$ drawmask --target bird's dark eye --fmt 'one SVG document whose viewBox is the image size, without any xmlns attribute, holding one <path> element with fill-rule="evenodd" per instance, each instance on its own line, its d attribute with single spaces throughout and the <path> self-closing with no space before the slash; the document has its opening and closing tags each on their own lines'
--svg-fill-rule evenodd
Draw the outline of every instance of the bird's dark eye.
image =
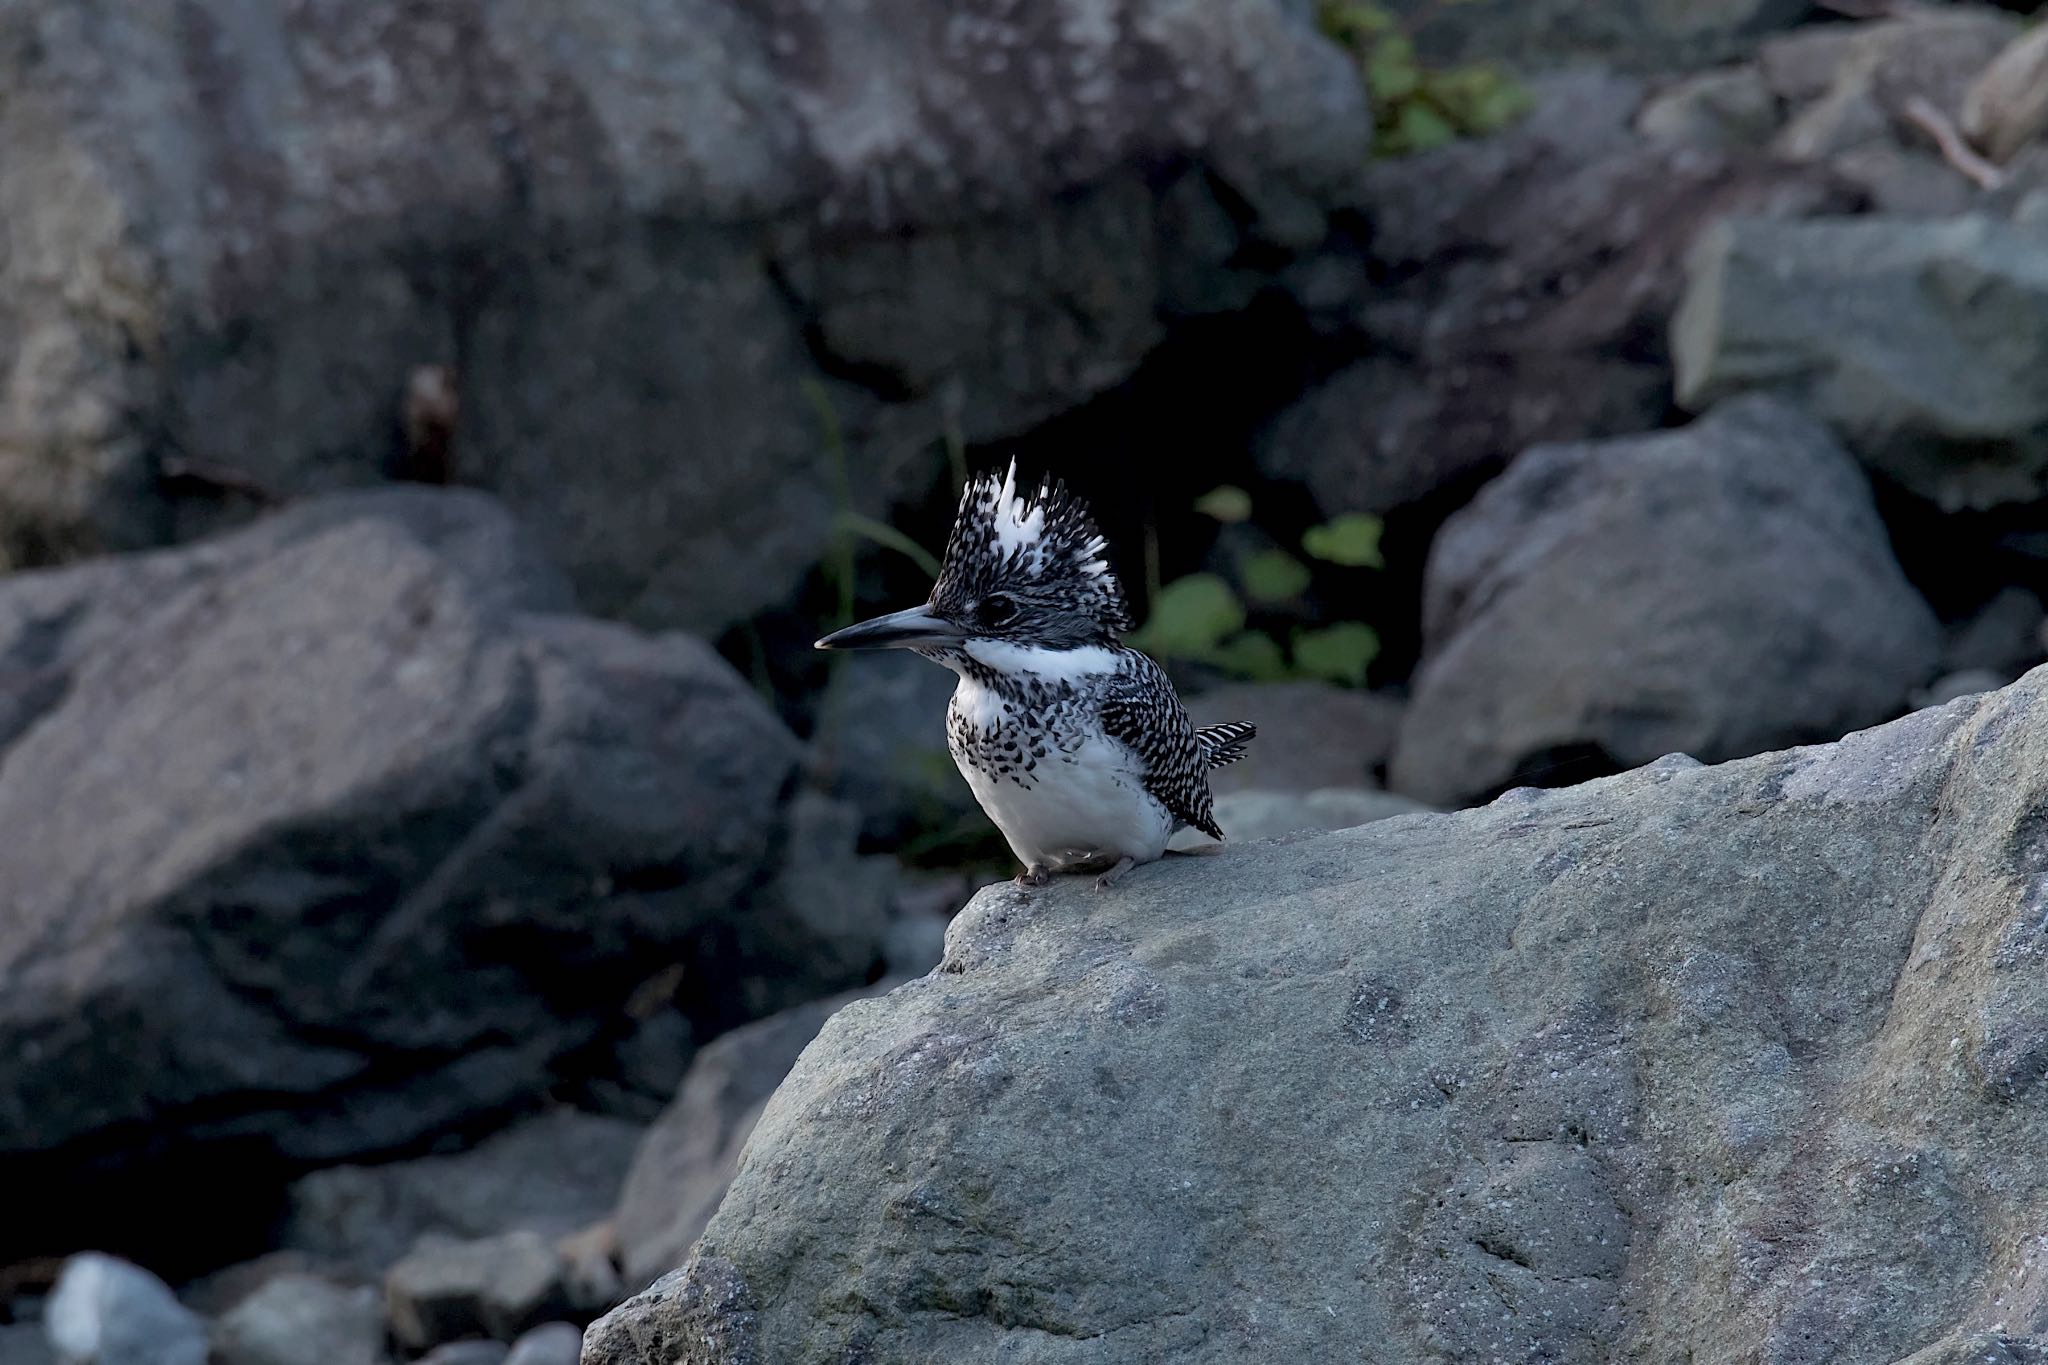
<svg viewBox="0 0 2048 1365">
<path fill-rule="evenodd" d="M 1015 619 L 1018 613 L 1017 602 L 1007 595 L 998 593 L 984 598 L 980 604 L 979 615 L 984 624 L 994 627 L 1002 627 Z"/>
</svg>

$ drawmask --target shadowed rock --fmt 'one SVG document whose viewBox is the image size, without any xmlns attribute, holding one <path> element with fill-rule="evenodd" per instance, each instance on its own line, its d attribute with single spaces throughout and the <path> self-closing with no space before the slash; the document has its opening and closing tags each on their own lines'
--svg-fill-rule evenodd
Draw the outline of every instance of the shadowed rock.
<svg viewBox="0 0 2048 1365">
<path fill-rule="evenodd" d="M 1933 222 L 1881 217 L 1776 223 L 1736 218 L 1704 233 L 1692 258 L 1685 301 L 1671 324 L 1678 399 L 1696 410 L 1735 393 L 1763 390 L 1793 397 L 1829 423 L 1867 465 L 1947 510 L 2034 501 L 2048 491 L 2048 390 L 2038 379 L 2048 365 L 2048 230 L 1973 216 Z"/>
<path fill-rule="evenodd" d="M 1861 470 L 1816 421 L 1783 403 L 1755 397 L 1728 405 L 1685 429 L 1606 441 L 1534 447 L 1448 522 L 1432 547 L 1425 581 L 1424 650 L 1389 772 L 1393 789 L 1440 806 L 1487 795 L 1527 775 L 1553 784 L 1639 764 L 1674 750 L 1712 761 L 1841 733 L 1897 714 L 1911 690 L 1935 674 L 1942 641 L 1934 615 L 1901 573 Z"/>
<path fill-rule="evenodd" d="M 807 797 L 792 803 L 800 747 L 754 692 L 704 643 L 679 635 L 653 637 L 568 613 L 567 592 L 485 496 L 417 490 L 320 501 L 198 547 L 0 580 L 0 977 L 0 1048 L 11 1068 L 0 1098 L 0 1184 L 23 1191 L 0 1238 L 40 1239 L 34 1210 L 46 1199 L 66 1238 L 92 1236 L 92 1201 L 117 1199 L 95 1175 L 212 1149 L 239 1154 L 229 1198 L 207 1193 L 210 1217 L 264 1195 L 261 1158 L 327 1162 L 391 1150 L 519 1104 L 545 1090 L 560 1059 L 624 1025 L 627 997 L 673 963 L 686 969 L 676 1000 L 712 1030 L 866 977 L 886 925 L 886 892 L 851 855 L 852 827 Z"/>
</svg>

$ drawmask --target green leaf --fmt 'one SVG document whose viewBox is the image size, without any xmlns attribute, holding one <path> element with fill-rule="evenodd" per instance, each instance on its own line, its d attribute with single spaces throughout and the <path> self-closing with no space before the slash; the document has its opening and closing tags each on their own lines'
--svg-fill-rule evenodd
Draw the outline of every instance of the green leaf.
<svg viewBox="0 0 2048 1365">
<path fill-rule="evenodd" d="M 1201 656 L 1245 625 L 1245 608 L 1227 584 L 1215 574 L 1200 573 L 1184 577 L 1165 585 L 1154 602 L 1151 617 L 1132 638 L 1133 645 L 1150 653 L 1184 658 Z"/>
<path fill-rule="evenodd" d="M 1364 686 L 1368 667 L 1379 651 L 1379 639 L 1371 627 L 1357 622 L 1343 622 L 1318 630 L 1298 632 L 1293 639 L 1294 664 L 1299 672 L 1308 676 L 1355 687 Z"/>
<path fill-rule="evenodd" d="M 1403 106 L 1392 136 L 1402 151 L 1412 154 L 1431 150 L 1454 141 L 1458 135 L 1458 128 L 1434 107 L 1423 100 L 1414 100 Z"/>
<path fill-rule="evenodd" d="M 1505 127 L 1527 113 L 1534 103 L 1526 88 L 1504 76 L 1479 94 L 1467 116 L 1467 127 L 1474 133 L 1487 133 Z"/>
<path fill-rule="evenodd" d="M 1276 681 L 1286 678 L 1288 670 L 1279 645 L 1271 636 L 1259 632 L 1247 631 L 1232 637 L 1207 654 L 1205 661 L 1233 675 L 1255 681 Z"/>
<path fill-rule="evenodd" d="M 1498 130 L 1527 110 L 1529 98 L 1525 90 L 1502 70 L 1486 64 L 1471 64 L 1433 72 L 1426 81 L 1426 94 L 1438 111 L 1462 133 L 1477 134 Z"/>
<path fill-rule="evenodd" d="M 1245 556 L 1237 567 L 1246 596 L 1254 603 L 1272 605 L 1292 601 L 1307 590 L 1312 579 L 1309 569 L 1285 551 L 1268 549 Z"/>
<path fill-rule="evenodd" d="M 1381 5 L 1353 0 L 1324 0 L 1317 8 L 1317 24 L 1319 31 L 1332 40 L 1348 47 L 1358 48 L 1365 40 L 1396 27 L 1395 16 Z"/>
<path fill-rule="evenodd" d="M 1379 568 L 1383 566 L 1380 548 L 1382 525 L 1380 518 L 1369 514 L 1353 513 L 1342 515 L 1323 525 L 1311 528 L 1303 535 L 1303 550 L 1314 558 L 1343 566 Z"/>
<path fill-rule="evenodd" d="M 1249 519 L 1252 509 L 1251 496 L 1242 488 L 1223 484 L 1195 501 L 1195 510 L 1219 522 L 1226 523 L 1240 523 Z"/>
<path fill-rule="evenodd" d="M 1372 98 L 1384 108 L 1398 104 L 1415 93 L 1421 84 L 1422 72 L 1417 61 L 1412 41 L 1404 33 L 1388 33 L 1378 39 L 1365 63 L 1366 78 Z"/>
</svg>

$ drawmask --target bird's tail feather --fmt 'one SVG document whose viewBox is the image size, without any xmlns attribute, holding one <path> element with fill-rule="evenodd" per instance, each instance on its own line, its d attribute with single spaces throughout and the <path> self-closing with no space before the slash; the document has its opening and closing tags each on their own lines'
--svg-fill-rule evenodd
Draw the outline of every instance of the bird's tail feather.
<svg viewBox="0 0 2048 1365">
<path fill-rule="evenodd" d="M 1204 751 L 1209 768 L 1220 767 L 1239 760 L 1246 756 L 1246 745 L 1256 734 L 1256 726 L 1250 722 L 1235 722 L 1199 728 L 1195 736 Z"/>
</svg>

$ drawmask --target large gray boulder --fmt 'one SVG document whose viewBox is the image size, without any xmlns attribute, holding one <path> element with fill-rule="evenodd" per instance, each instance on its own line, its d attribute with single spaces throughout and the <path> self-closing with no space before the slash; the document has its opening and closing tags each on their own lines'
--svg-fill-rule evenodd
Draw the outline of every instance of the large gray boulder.
<svg viewBox="0 0 2048 1365">
<path fill-rule="evenodd" d="M 858 6 L 723 1 L 369 0 L 346 11 L 208 0 L 168 7 L 95 0 L 29 0 L 0 10 L 0 215 L 11 228 L 0 270 L 0 378 L 9 406 L 0 441 L 0 565 L 155 544 L 214 523 L 246 484 L 281 495 L 365 482 L 407 465 L 400 404 L 418 370 L 454 368 L 453 476 L 503 495 L 601 613 L 710 630 L 785 597 L 850 508 L 871 514 L 938 477 L 942 431 L 979 443 L 1013 435 L 1125 378 L 1162 336 L 1162 317 L 1243 301 L 1268 277 L 1232 263 L 1247 240 L 1288 252 L 1312 245 L 1368 155 L 1372 124 L 1355 66 L 1291 0 L 1145 0 L 1107 12 L 1088 0 L 961 11 L 943 0 L 889 0 Z M 443 477 L 439 453 L 408 472 Z"/>
<path fill-rule="evenodd" d="M 835 1016 L 767 1107 L 729 1194 L 688 1262 L 586 1334 L 585 1365 L 810 1365 L 854 1359 L 1049 1362 L 1744 1360 L 1862 1365 L 2032 1359 L 2048 1348 L 2037 1241 L 2048 1216 L 2048 980 L 2041 972 L 2048 859 L 2048 669 L 2014 686 L 1824 745 L 1705 768 L 1679 757 L 1563 792 L 1517 791 L 1481 810 L 1406 818 L 1141 868 L 1109 896 L 1071 880 L 1037 894 L 990 887 L 954 921 L 945 969 Z"/>
<path fill-rule="evenodd" d="M 1933 613 L 1901 573 L 1861 470 L 1816 421 L 1784 403 L 1761 397 L 1735 401 L 1684 429 L 1617 440 L 1534 447 L 1446 524 L 1432 548 L 1425 575 L 1424 650 L 1389 771 L 1391 788 L 1439 806 L 1472 799 L 1563 762 L 1594 761 L 1612 772 L 1676 750 L 1710 761 L 1837 734 L 1890 717 L 1937 668 L 1943 640 Z"/>
<path fill-rule="evenodd" d="M 886 927 L 886 892 L 851 855 L 852 828 L 791 802 L 801 750 L 759 697 L 707 645 L 679 634 L 655 637 L 566 613 L 566 595 L 486 496 L 416 490 L 346 496 L 305 506 L 217 542 L 0 580 L 0 1022 L 0 1183 L 22 1192 L 6 1232 L 33 1241 L 38 1209 L 77 1232 L 105 1192 L 77 1161 L 150 1161 L 215 1145 L 295 1162 L 326 1162 L 393 1149 L 533 1100 L 562 1078 L 554 1064 L 627 1024 L 626 1003 L 638 984 L 673 972 L 676 998 L 708 1031 L 866 978 Z M 267 1194 L 247 1161 L 218 1204 Z"/>
<path fill-rule="evenodd" d="M 1977 215 L 1932 222 L 1880 217 L 1793 222 L 1738 219 L 1720 223 L 1703 235 L 1691 260 L 1686 297 L 1671 326 L 1678 399 L 1696 411 L 1732 394 L 1762 389 L 1795 397 L 1828 422 L 1873 469 L 1948 510 L 2038 500 L 2048 489 L 2048 388 L 2039 379 L 2048 366 L 2048 231 Z"/>
</svg>

